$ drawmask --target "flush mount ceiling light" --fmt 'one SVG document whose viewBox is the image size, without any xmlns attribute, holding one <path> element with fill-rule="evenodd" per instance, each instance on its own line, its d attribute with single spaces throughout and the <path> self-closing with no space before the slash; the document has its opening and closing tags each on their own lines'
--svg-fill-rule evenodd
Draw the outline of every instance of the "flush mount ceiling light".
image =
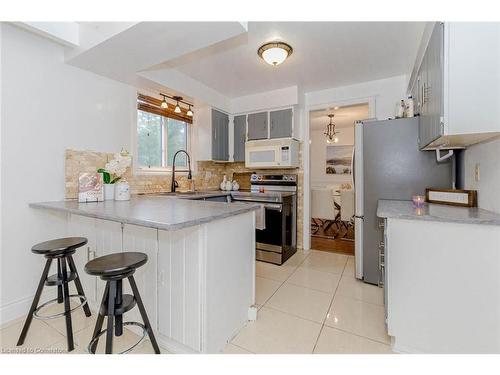
<svg viewBox="0 0 500 375">
<path fill-rule="evenodd" d="M 339 139 L 336 134 L 339 134 L 339 132 L 335 130 L 335 126 L 336 126 L 333 122 L 333 117 L 336 115 L 332 114 L 327 115 L 330 119 L 329 125 L 328 123 L 324 134 L 326 138 L 327 143 L 338 143 Z"/>
<path fill-rule="evenodd" d="M 258 55 L 266 62 L 271 65 L 275 66 L 279 65 L 285 61 L 293 52 L 292 48 L 289 44 L 282 42 L 275 41 L 262 45 L 258 50 Z"/>
</svg>

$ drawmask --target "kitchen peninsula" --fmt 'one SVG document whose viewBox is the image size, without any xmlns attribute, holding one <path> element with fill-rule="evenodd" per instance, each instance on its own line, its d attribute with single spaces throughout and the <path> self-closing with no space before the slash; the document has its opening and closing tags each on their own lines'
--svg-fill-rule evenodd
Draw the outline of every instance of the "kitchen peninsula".
<svg viewBox="0 0 500 375">
<path fill-rule="evenodd" d="M 226 203 L 184 199 L 177 199 L 172 196 L 137 196 L 128 201 L 109 201 L 94 203 L 79 203 L 75 201 L 60 201 L 29 204 L 31 208 L 43 209 L 48 220 L 60 220 L 65 222 L 66 232 L 60 236 L 86 236 L 89 244 L 75 254 L 78 269 L 83 270 L 85 263 L 95 257 L 122 251 L 139 251 L 148 254 L 148 263 L 136 272 L 135 277 L 158 341 L 163 346 L 171 352 L 204 353 L 217 353 L 223 349 L 227 341 L 233 337 L 255 313 L 253 306 L 255 297 L 255 211 L 259 205 L 240 203 Z M 81 271 L 80 274 L 90 306 L 95 310 L 103 293 L 103 283 Z M 138 312 L 131 311 L 128 320 L 139 320 Z"/>
</svg>

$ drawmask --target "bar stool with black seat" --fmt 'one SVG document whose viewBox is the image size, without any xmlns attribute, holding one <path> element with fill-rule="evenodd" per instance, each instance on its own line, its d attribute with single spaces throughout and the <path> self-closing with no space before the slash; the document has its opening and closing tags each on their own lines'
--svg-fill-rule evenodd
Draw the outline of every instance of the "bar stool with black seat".
<svg viewBox="0 0 500 375">
<path fill-rule="evenodd" d="M 80 307 L 82 307 L 86 316 L 90 318 L 91 314 L 84 292 L 72 255 L 76 252 L 77 249 L 88 243 L 87 239 L 83 237 L 68 237 L 55 239 L 40 243 L 33 246 L 31 251 L 36 254 L 44 255 L 47 260 L 27 317 L 18 341 L 17 346 L 22 345 L 24 342 L 33 318 L 44 320 L 65 316 L 67 337 L 68 351 L 72 351 L 74 348 L 71 313 Z M 48 301 L 39 306 L 38 305 L 44 285 L 49 286 L 57 286 L 57 298 Z M 42 309 L 50 305 L 64 303 L 64 311 L 53 315 L 42 315 Z M 57 260 L 57 274 L 49 276 L 48 275 L 53 259 Z M 70 295 L 68 283 L 74 281 L 78 294 Z M 70 298 L 78 298 L 79 302 L 78 306 L 71 308 L 70 303 Z M 70 268 L 68 273 L 66 262 Z"/>
<path fill-rule="evenodd" d="M 121 253 L 116 253 L 96 258 L 89 262 L 85 266 L 85 270 L 89 275 L 99 276 L 102 280 L 106 281 L 106 285 L 92 338 L 87 348 L 89 353 L 95 354 L 99 338 L 106 333 L 106 340 L 105 353 L 110 355 L 113 351 L 113 334 L 118 337 L 122 335 L 124 326 L 136 326 L 142 329 L 142 337 L 131 347 L 121 352 L 120 354 L 125 354 L 140 344 L 147 334 L 151 341 L 154 350 L 156 354 L 160 354 L 160 350 L 157 343 L 133 275 L 136 269 L 146 264 L 148 258 L 146 254 L 138 252 L 125 252 Z M 144 324 L 137 322 L 123 322 L 123 315 L 132 309 L 137 304 Z M 128 279 L 133 295 L 123 294 L 123 279 Z M 107 326 L 105 330 L 102 330 L 105 315 L 107 318 Z"/>
</svg>

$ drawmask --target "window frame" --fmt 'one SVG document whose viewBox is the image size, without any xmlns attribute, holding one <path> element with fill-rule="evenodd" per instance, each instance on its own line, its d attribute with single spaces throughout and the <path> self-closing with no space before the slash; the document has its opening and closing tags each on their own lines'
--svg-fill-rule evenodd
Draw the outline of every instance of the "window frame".
<svg viewBox="0 0 500 375">
<path fill-rule="evenodd" d="M 155 166 L 154 167 L 142 166 L 139 163 L 138 153 L 139 149 L 138 144 L 139 140 L 138 131 L 138 111 L 149 112 L 142 109 L 136 108 L 135 115 L 135 120 L 133 123 L 133 147 L 134 151 L 133 155 L 134 163 L 134 175 L 168 175 L 172 173 L 172 167 L 167 165 L 161 167 Z M 155 113 L 151 113 L 162 117 L 162 134 L 163 132 L 162 141 L 162 163 L 168 164 L 166 158 L 168 154 L 167 146 L 168 148 L 168 119 L 184 122 L 186 126 L 186 150 L 191 156 L 192 127 L 190 123 L 181 119 L 170 117 L 166 115 Z M 176 172 L 189 172 L 189 165 L 184 166 L 176 166 Z"/>
</svg>

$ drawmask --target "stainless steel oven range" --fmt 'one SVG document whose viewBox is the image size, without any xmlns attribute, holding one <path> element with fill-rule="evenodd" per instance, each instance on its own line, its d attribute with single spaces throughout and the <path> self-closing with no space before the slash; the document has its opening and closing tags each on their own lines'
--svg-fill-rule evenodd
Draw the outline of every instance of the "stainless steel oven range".
<svg viewBox="0 0 500 375">
<path fill-rule="evenodd" d="M 265 207 L 265 229 L 261 230 L 256 230 L 256 256 L 257 260 L 271 263 L 281 265 L 296 252 L 297 224 L 297 175 L 291 174 L 259 174 L 255 173 L 251 175 L 251 188 L 250 192 L 235 192 L 231 193 L 233 201 L 242 201 L 260 203 Z"/>
</svg>

